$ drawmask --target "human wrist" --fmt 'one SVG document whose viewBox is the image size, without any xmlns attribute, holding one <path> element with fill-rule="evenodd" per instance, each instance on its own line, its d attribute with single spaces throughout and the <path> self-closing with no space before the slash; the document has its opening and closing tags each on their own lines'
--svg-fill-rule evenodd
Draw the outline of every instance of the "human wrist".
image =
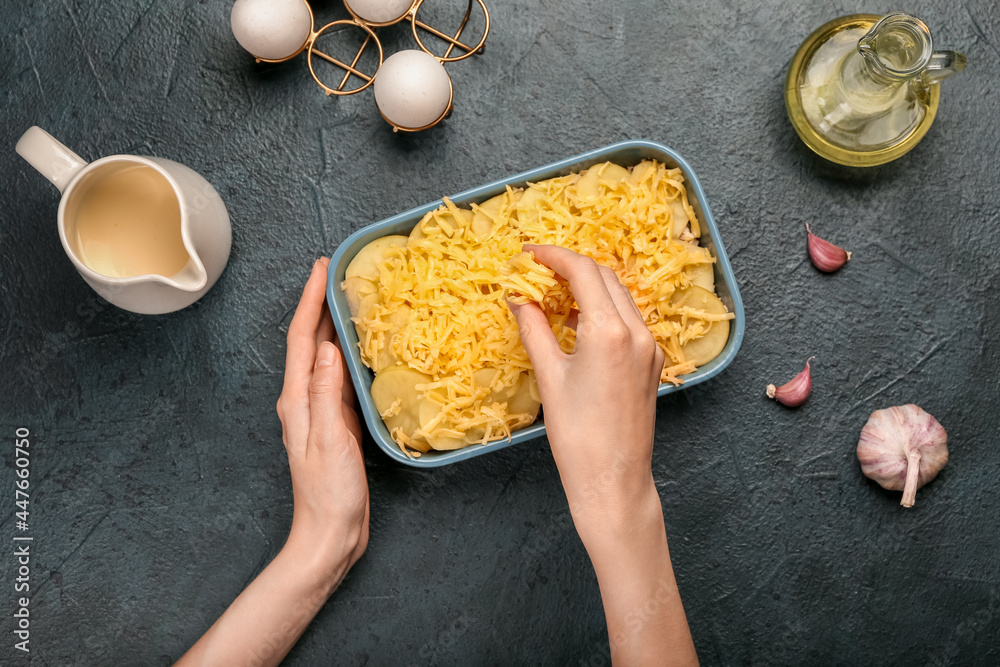
<svg viewBox="0 0 1000 667">
<path fill-rule="evenodd" d="M 321 587 L 328 588 L 330 592 L 338 586 L 353 564 L 352 556 L 353 550 L 346 540 L 339 535 L 325 534 L 297 528 L 294 524 L 281 553 L 291 564 Z"/>
<path fill-rule="evenodd" d="M 604 494 L 599 498 L 592 498 L 585 501 L 571 502 L 571 514 L 580 537 L 595 563 L 608 557 L 612 561 L 621 554 L 623 549 L 630 549 L 634 542 L 650 535 L 664 533 L 664 523 L 660 499 L 651 475 L 647 480 L 643 480 L 627 486 L 611 494 Z"/>
</svg>

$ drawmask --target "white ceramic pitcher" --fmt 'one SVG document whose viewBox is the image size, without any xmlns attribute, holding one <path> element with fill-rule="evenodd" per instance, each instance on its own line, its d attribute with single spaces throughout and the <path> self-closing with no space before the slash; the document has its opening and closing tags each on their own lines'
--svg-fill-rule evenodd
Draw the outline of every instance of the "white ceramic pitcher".
<svg viewBox="0 0 1000 667">
<path fill-rule="evenodd" d="M 39 127 L 31 127 L 17 142 L 16 151 L 62 192 L 58 215 L 58 230 L 63 247 L 84 280 L 101 296 L 118 307 L 138 313 L 159 314 L 179 310 L 197 301 L 213 286 L 227 263 L 231 246 L 231 228 L 228 214 L 219 193 L 201 176 L 186 166 L 166 159 L 125 155 L 108 156 L 88 163 Z M 112 277 L 93 270 L 81 259 L 75 240 L 75 216 L 87 191 L 104 177 L 139 165 L 152 168 L 166 179 L 176 196 L 180 210 L 181 237 L 189 258 L 183 268 L 173 275 L 146 274 L 127 277 Z"/>
</svg>

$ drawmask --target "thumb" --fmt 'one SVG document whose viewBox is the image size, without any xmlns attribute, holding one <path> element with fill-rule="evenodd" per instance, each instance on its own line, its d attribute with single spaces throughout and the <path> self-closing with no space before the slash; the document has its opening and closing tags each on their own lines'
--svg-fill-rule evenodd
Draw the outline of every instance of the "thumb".
<svg viewBox="0 0 1000 667">
<path fill-rule="evenodd" d="M 317 350 L 316 360 L 309 386 L 310 416 L 310 436 L 317 435 L 322 436 L 337 432 L 342 425 L 343 419 L 341 407 L 341 400 L 343 373 L 338 350 L 332 343 L 327 341 L 322 343 Z"/>
<path fill-rule="evenodd" d="M 536 303 L 516 304 L 508 302 L 508 306 L 516 318 L 521 339 L 532 363 L 536 370 L 544 375 L 551 364 L 563 354 L 552 331 L 547 318 Z"/>
</svg>

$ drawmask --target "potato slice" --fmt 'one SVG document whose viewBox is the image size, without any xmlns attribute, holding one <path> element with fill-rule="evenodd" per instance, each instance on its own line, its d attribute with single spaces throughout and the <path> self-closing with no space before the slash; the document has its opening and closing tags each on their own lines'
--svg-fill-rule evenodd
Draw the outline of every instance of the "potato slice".
<svg viewBox="0 0 1000 667">
<path fill-rule="evenodd" d="M 369 294 L 362 297 L 357 307 L 357 314 L 352 313 L 352 317 L 359 319 L 356 327 L 359 331 L 359 339 L 361 336 L 361 332 L 366 331 L 367 327 L 363 321 L 371 314 L 371 310 L 379 304 L 379 296 L 376 294 Z"/>
<path fill-rule="evenodd" d="M 515 392 L 507 401 L 508 414 L 530 414 L 532 418 L 536 418 L 541 404 L 538 397 L 537 386 L 533 372 L 526 372 L 521 374 L 521 377 Z"/>
<path fill-rule="evenodd" d="M 494 217 L 500 213 L 508 203 L 509 197 L 508 192 L 504 192 L 476 205 L 476 207 L 485 213 Z"/>
<path fill-rule="evenodd" d="M 710 292 L 714 292 L 715 280 L 714 265 L 709 263 L 698 264 L 690 265 L 686 268 L 691 284 L 702 288 Z"/>
<path fill-rule="evenodd" d="M 464 438 L 437 435 L 427 437 L 430 448 L 437 451 L 449 451 L 463 448 L 469 445 Z"/>
<path fill-rule="evenodd" d="M 442 230 L 446 236 L 450 238 L 472 223 L 473 211 L 466 209 L 459 209 L 457 219 L 449 210 L 429 213 L 414 227 L 409 236 L 409 244 L 422 240 L 428 236 L 428 231 L 435 230 Z M 444 228 L 439 223 L 443 220 L 450 229 Z"/>
<path fill-rule="evenodd" d="M 375 408 L 381 414 L 390 409 L 395 402 L 399 400 L 399 408 L 396 413 L 382 418 L 389 433 L 398 428 L 410 439 L 420 426 L 419 413 L 421 398 L 416 385 L 425 384 L 431 381 L 429 377 L 412 369 L 398 366 L 393 368 L 388 368 L 377 374 L 372 382 L 372 399 L 375 403 Z"/>
<path fill-rule="evenodd" d="M 689 223 L 689 218 L 687 212 L 680 199 L 676 199 L 668 203 L 668 207 L 671 212 L 671 237 L 674 239 L 679 239 L 684 229 Z"/>
<path fill-rule="evenodd" d="M 646 160 L 634 166 L 628 177 L 627 181 L 631 187 L 639 187 L 656 169 L 654 162 Z"/>
<path fill-rule="evenodd" d="M 387 251 L 393 248 L 406 246 L 407 237 L 403 236 L 393 235 L 376 239 L 361 249 L 348 265 L 345 274 L 345 278 L 363 277 L 376 282 L 379 277 L 379 264 L 385 260 Z"/>
<path fill-rule="evenodd" d="M 528 385 L 529 396 L 535 401 L 541 403 L 541 398 L 537 383 L 536 377 L 533 371 L 526 371 L 526 381 Z"/>
<path fill-rule="evenodd" d="M 477 426 L 466 431 L 464 438 L 464 440 L 467 445 L 476 444 L 481 444 L 486 432 L 485 427 Z"/>
<path fill-rule="evenodd" d="M 516 207 L 518 221 L 527 222 L 537 220 L 539 216 L 537 205 L 539 201 L 543 201 L 546 190 L 545 186 L 539 183 L 528 187 L 518 201 Z"/>
<path fill-rule="evenodd" d="M 484 368 L 474 371 L 473 376 L 474 381 L 477 386 L 488 388 L 492 391 L 494 383 L 497 381 L 500 371 L 495 368 Z"/>
<path fill-rule="evenodd" d="M 472 220 L 470 224 L 470 230 L 474 238 L 481 240 L 487 237 L 494 227 L 494 220 L 508 204 L 509 197 L 508 193 L 504 192 L 478 205 L 473 212 Z"/>
<path fill-rule="evenodd" d="M 591 167 L 582 174 L 575 187 L 578 201 L 583 204 L 597 200 L 601 195 L 601 186 L 599 173 L 604 164 L 599 164 Z"/>
<path fill-rule="evenodd" d="M 456 430 L 453 425 L 446 418 L 434 426 L 431 433 L 424 436 L 432 449 L 442 451 L 460 449 L 469 444 L 461 433 Z M 424 428 L 441 414 L 443 399 L 439 393 L 431 392 L 421 400 L 418 410 L 419 427 Z M 437 430 L 443 430 L 447 433 L 436 433 Z M 446 431 L 451 431 L 457 435 L 451 435 Z"/>
<path fill-rule="evenodd" d="M 716 357 L 723 349 L 728 341 L 730 330 L 730 324 L 729 320 L 706 323 L 708 327 L 704 335 L 685 344 L 681 349 L 686 360 L 694 362 L 696 366 L 702 366 Z M 695 309 L 702 310 L 710 314 L 721 314 L 729 312 L 725 306 L 715 294 L 701 287 L 692 286 L 674 293 L 671 299 L 672 305 L 676 307 L 686 306 Z"/>
<path fill-rule="evenodd" d="M 362 312 L 361 307 L 362 301 L 366 296 L 377 295 L 377 285 L 373 280 L 360 276 L 354 276 L 343 281 L 341 287 L 346 299 L 350 313 L 352 317 L 358 317 L 359 312 Z"/>
<path fill-rule="evenodd" d="M 608 190 L 613 190 L 624 180 L 629 178 L 630 172 L 625 168 L 616 164 L 608 162 L 603 165 L 599 178 L 601 184 Z"/>
<path fill-rule="evenodd" d="M 390 324 L 390 328 L 382 333 L 384 344 L 374 362 L 373 369 L 377 374 L 385 370 L 396 367 L 399 360 L 392 348 L 392 338 L 401 332 L 409 323 L 411 312 L 410 307 L 404 304 L 397 307 L 384 317 L 384 321 Z"/>
</svg>

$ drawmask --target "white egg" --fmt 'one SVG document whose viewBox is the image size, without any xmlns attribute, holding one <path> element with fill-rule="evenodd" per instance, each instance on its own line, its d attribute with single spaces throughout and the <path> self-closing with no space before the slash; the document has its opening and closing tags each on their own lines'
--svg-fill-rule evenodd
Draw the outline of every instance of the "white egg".
<svg viewBox="0 0 1000 667">
<path fill-rule="evenodd" d="M 432 56 L 420 50 L 404 50 L 394 54 L 384 61 L 375 78 L 374 93 L 377 106 L 385 118 L 399 128 L 419 128 L 433 123 L 445 113 L 451 100 L 451 81 L 442 64 Z"/>
<path fill-rule="evenodd" d="M 292 56 L 305 44 L 312 30 L 310 9 L 304 0 L 237 0 L 233 6 L 231 16 L 231 24 L 234 35 L 241 46 L 257 58 L 268 60 L 280 60 Z"/>
<path fill-rule="evenodd" d="M 373 23 L 388 23 L 396 21 L 402 18 L 413 4 L 413 0 L 344 0 L 346 5 L 356 16 L 365 21 Z"/>
</svg>

